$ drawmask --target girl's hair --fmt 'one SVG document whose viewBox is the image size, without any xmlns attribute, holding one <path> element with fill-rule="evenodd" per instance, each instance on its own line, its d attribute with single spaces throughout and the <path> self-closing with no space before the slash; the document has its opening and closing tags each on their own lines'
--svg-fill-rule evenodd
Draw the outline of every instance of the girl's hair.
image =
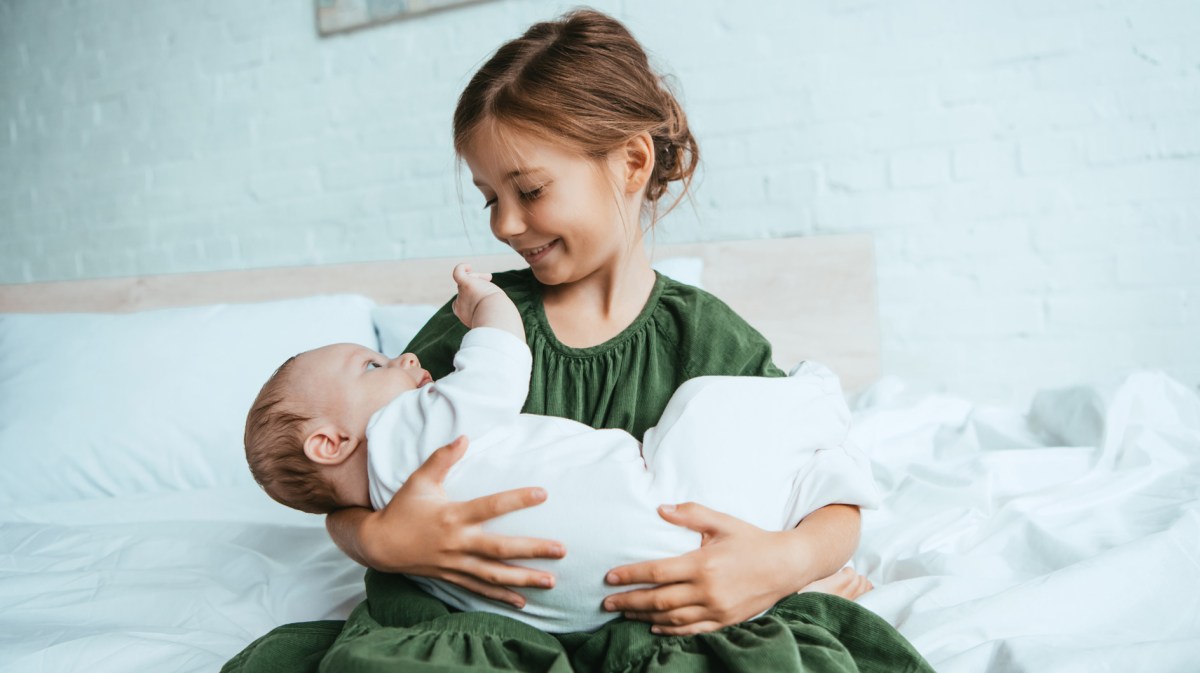
<svg viewBox="0 0 1200 673">
<path fill-rule="evenodd" d="M 664 213 L 669 212 L 686 195 L 699 159 L 699 148 L 682 109 L 664 78 L 654 72 L 642 47 L 620 21 L 588 8 L 568 13 L 558 20 L 534 24 L 520 37 L 505 44 L 479 69 L 461 94 L 454 116 L 454 145 L 461 156 L 475 130 L 485 121 L 495 122 L 565 146 L 597 160 L 638 134 L 648 132 L 653 141 L 655 166 L 645 190 L 651 226 L 657 218 L 657 201 L 665 194 L 671 182 L 682 181 L 682 190 Z"/>
</svg>

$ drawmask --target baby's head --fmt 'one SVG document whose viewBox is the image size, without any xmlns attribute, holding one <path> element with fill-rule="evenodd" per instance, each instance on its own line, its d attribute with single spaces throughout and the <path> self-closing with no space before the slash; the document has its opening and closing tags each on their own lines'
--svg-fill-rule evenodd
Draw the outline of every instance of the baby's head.
<svg viewBox="0 0 1200 673">
<path fill-rule="evenodd" d="M 248 414 L 244 438 L 248 464 L 256 481 L 278 502 L 306 512 L 325 513 L 347 506 L 370 506 L 367 493 L 366 428 L 371 415 L 402 393 L 431 383 L 430 373 L 421 368 L 417 356 L 407 353 L 391 360 L 372 350 L 356 344 L 335 344 L 296 355 L 279 367 L 262 388 Z"/>
</svg>

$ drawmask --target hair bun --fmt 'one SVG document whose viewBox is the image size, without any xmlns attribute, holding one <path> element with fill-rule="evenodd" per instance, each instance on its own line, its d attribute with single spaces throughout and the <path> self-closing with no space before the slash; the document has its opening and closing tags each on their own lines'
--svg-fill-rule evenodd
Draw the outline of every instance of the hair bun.
<svg viewBox="0 0 1200 673">
<path fill-rule="evenodd" d="M 684 194 L 697 167 L 699 156 L 698 145 L 688 126 L 686 115 L 665 80 L 661 82 L 661 106 L 664 116 L 661 126 L 651 133 L 655 142 L 656 166 L 647 190 L 647 199 L 656 200 L 666 193 L 671 182 L 684 182 Z"/>
</svg>

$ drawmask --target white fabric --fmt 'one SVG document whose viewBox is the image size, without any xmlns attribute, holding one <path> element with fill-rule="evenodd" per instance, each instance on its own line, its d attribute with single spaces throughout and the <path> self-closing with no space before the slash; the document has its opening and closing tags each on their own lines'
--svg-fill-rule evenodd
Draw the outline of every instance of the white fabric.
<svg viewBox="0 0 1200 673">
<path fill-rule="evenodd" d="M 125 673 L 136 671 L 212 673 L 247 644 L 281 623 L 343 617 L 363 598 L 363 569 L 335 549 L 320 518 L 279 506 L 254 485 L 247 486 L 190 490 L 28 505 L 0 504 L 0 549 L 4 550 L 0 587 L 0 673 Z"/>
<path fill-rule="evenodd" d="M 480 597 L 450 583 L 414 577 L 427 590 L 458 609 L 504 613 L 548 632 L 592 631 L 615 616 L 599 609 L 603 598 L 614 590 L 602 580 L 609 569 L 628 563 L 679 556 L 700 546 L 700 534 L 665 522 L 656 512 L 658 505 L 695 501 L 768 530 L 790 529 L 813 510 L 833 502 L 875 507 L 879 500 L 865 457 L 845 443 L 850 416 L 835 375 L 810 362 L 786 378 L 702 377 L 688 381 L 675 392 L 658 425 L 646 432 L 644 449 L 627 431 L 594 429 L 571 420 L 519 413 L 527 393 L 531 363 L 528 346 L 510 332 L 480 327 L 467 333 L 454 360 L 455 371 L 430 385 L 402 394 L 373 416 L 368 427 L 368 468 L 372 506 L 382 508 L 410 475 L 434 450 L 462 434 L 472 439 L 467 455 L 448 474 L 443 487 L 453 500 L 467 500 L 517 487 L 540 486 L 548 491 L 547 503 L 490 521 L 484 528 L 503 535 L 544 537 L 562 542 L 568 551 L 565 559 L 523 563 L 555 573 L 556 589 L 525 591 L 526 605 L 521 611 Z"/>
<path fill-rule="evenodd" d="M 856 565 L 877 587 L 859 601 L 894 624 L 943 673 L 990 671 L 1195 671 L 1200 657 L 1200 401 L 1195 392 L 1159 373 L 1134 374 L 1112 393 L 1089 388 L 1047 391 L 1038 395 L 1029 414 L 977 406 L 950 396 L 905 396 L 893 380 L 877 385 L 857 412 L 852 433 L 869 454 L 885 496 L 882 509 L 864 514 L 864 534 Z"/>
<path fill-rule="evenodd" d="M 0 503 L 27 503 L 253 483 L 246 467 L 242 438 L 247 409 L 265 380 L 285 359 L 302 351 L 333 342 L 351 342 L 376 347 L 369 300 L 353 294 L 251 304 L 219 305 L 158 310 L 126 314 L 0 314 L 0 464 Z"/>
</svg>

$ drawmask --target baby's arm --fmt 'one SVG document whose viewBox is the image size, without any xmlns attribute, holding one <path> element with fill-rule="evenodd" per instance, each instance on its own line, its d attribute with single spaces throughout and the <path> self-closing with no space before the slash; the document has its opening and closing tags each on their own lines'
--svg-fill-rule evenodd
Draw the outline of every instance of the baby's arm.
<svg viewBox="0 0 1200 673">
<path fill-rule="evenodd" d="M 460 263 L 454 267 L 452 275 L 458 287 L 458 295 L 453 304 L 454 313 L 468 328 L 489 327 L 504 330 L 514 335 L 524 342 L 526 338 L 522 319 L 518 310 L 509 297 L 497 286 L 491 283 L 491 273 L 473 273 L 468 264 Z"/>
<path fill-rule="evenodd" d="M 400 395 L 384 409 L 377 422 L 378 427 L 390 426 L 396 437 L 418 439 L 405 442 L 407 461 L 393 473 L 407 475 L 427 459 L 432 452 L 462 434 L 475 441 L 491 429 L 514 421 L 520 413 L 528 393 L 532 360 L 519 311 L 505 293 L 490 281 L 490 274 L 472 273 L 468 264 L 458 264 L 452 273 L 460 291 L 452 304 L 454 313 L 469 329 L 453 359 L 454 371 L 411 394 Z"/>
<path fill-rule="evenodd" d="M 374 443 L 369 454 L 369 469 L 373 473 L 371 499 L 374 507 L 381 508 L 410 476 L 438 449 L 462 435 L 468 436 L 473 442 L 494 429 L 516 421 L 528 393 L 532 360 L 519 311 L 505 293 L 490 281 L 490 274 L 474 274 L 466 264 L 458 264 L 452 274 L 460 290 L 452 306 L 455 314 L 469 329 L 453 359 L 454 370 L 431 384 L 398 396 L 374 416 L 368 431 L 373 442 L 387 442 L 391 448 L 385 449 Z"/>
</svg>

